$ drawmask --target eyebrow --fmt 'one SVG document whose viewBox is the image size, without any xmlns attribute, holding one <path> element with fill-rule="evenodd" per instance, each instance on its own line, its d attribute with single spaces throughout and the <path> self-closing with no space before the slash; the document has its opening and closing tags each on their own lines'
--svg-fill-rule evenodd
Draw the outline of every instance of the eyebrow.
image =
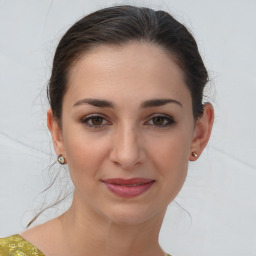
<svg viewBox="0 0 256 256">
<path fill-rule="evenodd" d="M 73 106 L 73 107 L 85 104 L 87 104 L 98 107 L 105 107 L 114 108 L 114 104 L 112 102 L 105 100 L 100 99 L 96 99 L 86 98 L 87 99 L 82 99 L 76 102 Z"/>
<path fill-rule="evenodd" d="M 143 108 L 152 107 L 156 107 L 165 105 L 169 103 L 173 103 L 178 105 L 182 107 L 182 104 L 180 102 L 173 99 L 150 99 L 152 100 L 147 100 L 141 104 L 142 109 Z"/>
<path fill-rule="evenodd" d="M 107 108 L 114 108 L 115 104 L 113 102 L 106 100 L 98 99 L 87 98 L 77 101 L 73 106 L 73 107 L 85 104 L 87 104 L 98 107 Z M 140 107 L 143 108 L 156 107 L 165 105 L 169 103 L 173 103 L 178 105 L 182 107 L 182 105 L 180 102 L 173 99 L 149 99 L 151 100 L 147 100 L 141 103 Z"/>
</svg>

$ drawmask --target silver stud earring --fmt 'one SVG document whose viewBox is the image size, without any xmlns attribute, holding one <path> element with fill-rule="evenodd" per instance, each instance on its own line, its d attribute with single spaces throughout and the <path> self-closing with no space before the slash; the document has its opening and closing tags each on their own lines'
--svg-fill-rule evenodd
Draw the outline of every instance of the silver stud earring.
<svg viewBox="0 0 256 256">
<path fill-rule="evenodd" d="M 60 154 L 57 159 L 58 162 L 62 165 L 66 164 L 65 163 L 65 159 L 62 154 Z"/>
<path fill-rule="evenodd" d="M 192 152 L 191 155 L 196 158 L 199 156 L 194 152 Z"/>
</svg>

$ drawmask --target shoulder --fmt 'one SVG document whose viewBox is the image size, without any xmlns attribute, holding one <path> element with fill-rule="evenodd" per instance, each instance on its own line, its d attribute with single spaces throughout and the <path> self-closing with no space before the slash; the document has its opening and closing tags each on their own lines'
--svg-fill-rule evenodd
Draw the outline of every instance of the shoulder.
<svg viewBox="0 0 256 256">
<path fill-rule="evenodd" d="M 34 246 L 27 241 L 23 239 L 20 235 L 16 234 L 8 237 L 2 238 L 0 238 L 0 255 L 3 256 L 16 256 L 20 255 L 25 256 L 43 256 L 45 255 L 41 252 Z"/>
</svg>

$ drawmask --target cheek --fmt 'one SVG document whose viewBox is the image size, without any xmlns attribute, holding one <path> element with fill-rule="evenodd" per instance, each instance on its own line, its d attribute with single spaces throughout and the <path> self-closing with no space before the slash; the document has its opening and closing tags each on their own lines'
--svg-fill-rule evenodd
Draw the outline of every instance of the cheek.
<svg viewBox="0 0 256 256">
<path fill-rule="evenodd" d="M 178 170 L 184 166 L 187 166 L 188 161 L 190 152 L 190 148 L 191 140 L 187 134 L 180 131 L 181 132 L 176 132 L 175 134 L 168 136 L 165 137 L 165 139 L 154 143 L 154 150 L 151 154 L 155 156 L 154 158 L 157 162 L 162 168 L 159 168 L 159 171 L 163 170 L 163 175 L 166 171 L 166 169 L 170 169 L 174 172 L 178 172 Z"/>
<path fill-rule="evenodd" d="M 72 129 L 72 132 L 68 132 L 64 135 L 65 141 L 64 145 L 66 150 L 67 159 L 71 177 L 75 185 L 77 179 L 78 182 L 83 180 L 85 182 L 90 177 L 96 180 L 99 173 L 100 167 L 105 158 L 107 144 L 104 137 L 98 137 L 94 134 L 89 134 L 84 132 L 82 127 L 81 129 Z"/>
<path fill-rule="evenodd" d="M 187 175 L 188 163 L 190 151 L 190 147 L 191 139 L 188 135 L 181 130 L 180 132 L 176 132 L 174 136 L 170 136 L 168 137 L 160 143 L 156 143 L 154 148 L 154 152 L 151 152 L 154 160 L 154 164 L 159 174 L 159 180 L 162 185 L 162 193 L 166 196 L 165 200 L 169 202 L 173 200 L 180 190 L 183 185 Z"/>
</svg>

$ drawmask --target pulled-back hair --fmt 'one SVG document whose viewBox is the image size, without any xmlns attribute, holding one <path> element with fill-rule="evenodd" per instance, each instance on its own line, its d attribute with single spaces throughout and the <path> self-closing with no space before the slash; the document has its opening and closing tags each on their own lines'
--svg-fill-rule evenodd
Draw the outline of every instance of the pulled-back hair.
<svg viewBox="0 0 256 256">
<path fill-rule="evenodd" d="M 164 11 L 155 11 L 149 8 L 125 5 L 123 6 L 115 6 L 99 10 L 84 17 L 78 21 L 64 34 L 57 47 L 54 57 L 52 71 L 47 90 L 48 99 L 53 112 L 54 117 L 61 125 L 62 104 L 64 95 L 67 89 L 69 72 L 73 65 L 88 52 L 96 47 L 107 45 L 115 45 L 122 46 L 131 42 L 143 42 L 152 44 L 162 48 L 179 66 L 184 74 L 185 82 L 190 92 L 192 100 L 193 114 L 195 119 L 199 117 L 202 113 L 202 105 L 203 91 L 205 86 L 208 81 L 208 74 L 198 50 L 195 40 L 187 28 L 176 20 L 168 13 Z M 58 199 L 55 203 L 40 211 L 30 222 L 28 226 L 45 210 L 63 201 Z M 55 182 L 53 181 L 49 187 Z"/>
<path fill-rule="evenodd" d="M 48 92 L 47 90 L 49 102 L 56 120 L 61 121 L 62 103 L 63 97 L 67 89 L 67 83 L 70 68 L 87 52 L 98 46 L 105 45 L 124 45 L 130 42 L 147 42 L 158 46 L 165 50 L 176 62 L 184 72 L 185 82 L 191 94 L 193 107 L 193 114 L 195 119 L 202 114 L 202 105 L 203 91 L 204 87 L 208 81 L 208 74 L 198 50 L 195 40 L 187 28 L 176 20 L 168 13 L 164 11 L 155 11 L 149 8 L 125 5 L 105 8 L 92 13 L 84 17 L 78 21 L 64 34 L 57 47 L 53 62 L 52 73 L 49 81 Z"/>
</svg>

